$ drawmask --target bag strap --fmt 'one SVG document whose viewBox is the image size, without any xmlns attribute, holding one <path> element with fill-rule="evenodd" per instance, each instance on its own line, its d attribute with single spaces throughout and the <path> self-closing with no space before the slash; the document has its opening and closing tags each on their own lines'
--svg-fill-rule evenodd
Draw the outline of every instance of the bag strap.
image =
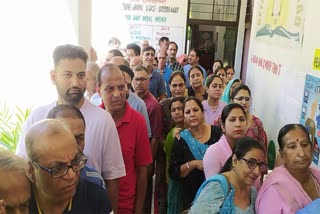
<svg viewBox="0 0 320 214">
<path fill-rule="evenodd" d="M 196 195 L 194 201 L 197 199 L 204 188 L 207 184 L 213 181 L 218 182 L 221 184 L 224 194 L 225 198 L 227 196 L 230 191 L 230 185 L 227 179 L 227 177 L 222 174 L 218 174 L 209 178 L 205 181 L 202 184 L 198 190 Z"/>
</svg>

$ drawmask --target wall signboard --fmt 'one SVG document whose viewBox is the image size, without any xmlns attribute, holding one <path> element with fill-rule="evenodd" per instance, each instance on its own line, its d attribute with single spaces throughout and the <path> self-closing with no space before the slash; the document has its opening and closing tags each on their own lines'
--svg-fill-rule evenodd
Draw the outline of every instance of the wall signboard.
<svg viewBox="0 0 320 214">
<path fill-rule="evenodd" d="M 188 1 L 184 0 L 121 0 L 121 13 L 125 18 L 130 36 L 132 42 L 137 43 L 145 39 L 149 41 L 150 45 L 154 47 L 155 49 L 159 49 L 158 40 L 164 36 L 169 37 L 170 41 L 175 41 L 178 45 L 179 49 L 178 52 L 184 52 L 185 44 L 187 15 L 187 5 Z"/>
</svg>

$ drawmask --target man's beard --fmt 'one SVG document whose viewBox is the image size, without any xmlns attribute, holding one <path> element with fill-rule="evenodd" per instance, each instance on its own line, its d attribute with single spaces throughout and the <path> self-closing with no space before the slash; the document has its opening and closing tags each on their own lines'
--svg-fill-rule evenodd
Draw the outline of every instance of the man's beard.
<svg viewBox="0 0 320 214">
<path fill-rule="evenodd" d="M 65 101 L 72 105 L 77 104 L 82 98 L 84 94 L 84 92 L 79 88 L 72 88 L 70 89 L 65 93 L 64 97 Z M 70 90 L 76 90 L 74 89 L 79 90 L 79 93 L 75 94 L 74 93 L 72 94 L 71 95 Z"/>
</svg>

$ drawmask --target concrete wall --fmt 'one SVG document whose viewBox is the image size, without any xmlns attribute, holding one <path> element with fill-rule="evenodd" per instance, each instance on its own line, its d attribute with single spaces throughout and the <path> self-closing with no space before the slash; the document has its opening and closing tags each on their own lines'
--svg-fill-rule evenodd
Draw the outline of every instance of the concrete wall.
<svg viewBox="0 0 320 214">
<path fill-rule="evenodd" d="M 320 1 L 315 0 L 305 1 L 294 0 L 288 1 L 275 1 L 275 6 L 272 8 L 269 7 L 273 1 L 262 0 L 255 3 L 252 26 L 246 78 L 246 82 L 252 90 L 252 113 L 257 116 L 262 120 L 268 135 L 268 139 L 276 141 L 278 132 L 282 126 L 288 123 L 299 123 L 301 112 L 302 100 L 304 89 L 306 74 L 310 74 L 320 78 L 320 73 L 312 68 L 315 49 L 320 47 L 320 43 L 319 30 L 318 29 L 320 16 L 319 11 L 320 5 Z M 272 36 L 260 36 L 259 31 L 267 23 L 274 31 Z M 284 29 L 292 34 L 287 34 L 290 38 L 283 37 L 279 31 L 284 32 Z M 274 30 L 279 26 L 283 29 Z M 271 28 L 265 28 L 266 33 Z M 269 14 L 276 14 L 273 17 Z M 277 5 L 279 3 L 287 5 Z"/>
</svg>

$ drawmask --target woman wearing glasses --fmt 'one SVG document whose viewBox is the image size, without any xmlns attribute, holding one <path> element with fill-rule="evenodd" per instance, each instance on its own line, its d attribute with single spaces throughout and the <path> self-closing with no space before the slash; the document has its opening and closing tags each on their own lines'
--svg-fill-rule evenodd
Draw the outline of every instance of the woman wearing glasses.
<svg viewBox="0 0 320 214">
<path fill-rule="evenodd" d="M 233 79 L 228 82 L 228 83 L 225 87 L 223 93 L 221 97 L 221 100 L 227 104 L 230 104 L 230 98 L 232 93 L 234 89 L 235 88 L 241 84 L 241 80 L 239 79 Z"/>
<path fill-rule="evenodd" d="M 204 108 L 205 123 L 206 122 L 207 124 L 211 124 L 220 116 L 223 109 L 225 105 L 227 104 L 220 100 L 224 88 L 223 81 L 221 77 L 216 75 L 208 76 L 205 83 L 206 87 L 206 91 L 208 95 L 207 99 L 201 102 Z"/>
<path fill-rule="evenodd" d="M 170 161 L 169 173 L 171 178 L 182 182 L 183 196 L 183 209 L 189 209 L 197 191 L 200 186 L 205 179 L 203 171 L 203 164 L 202 160 L 206 150 L 210 145 L 216 142 L 220 138 L 221 132 L 219 127 L 209 125 L 204 122 L 203 106 L 197 98 L 193 97 L 188 97 L 183 104 L 183 109 L 184 121 L 187 128 L 180 132 L 180 136 L 175 138 L 172 149 Z"/>
<path fill-rule="evenodd" d="M 234 89 L 231 95 L 231 102 L 240 104 L 245 110 L 246 111 L 247 127 L 247 131 L 245 135 L 246 136 L 251 137 L 256 140 L 261 144 L 263 145 L 266 151 L 267 151 L 267 136 L 262 123 L 260 119 L 254 115 L 253 116 L 250 112 L 249 114 L 251 103 L 251 92 L 248 86 L 244 84 L 241 84 L 235 88 Z"/>
<path fill-rule="evenodd" d="M 219 173 L 229 157 L 232 155 L 232 150 L 234 149 L 236 140 L 244 137 L 245 132 L 247 124 L 245 112 L 241 105 L 234 103 L 226 106 L 224 108 L 221 115 L 221 127 L 223 134 L 218 142 L 208 148 L 204 156 L 203 161 L 204 171 L 206 179 L 207 179 Z"/>
<path fill-rule="evenodd" d="M 309 134 L 305 127 L 300 124 L 288 124 L 281 128 L 278 135 L 278 139 L 280 155 L 284 163 L 284 165 L 275 168 L 266 179 L 260 188 L 256 203 L 256 212 L 260 214 L 269 213 L 284 213 L 288 214 L 295 213 L 300 209 L 311 203 L 319 203 L 320 193 L 320 170 L 311 166 L 313 158 L 313 146 L 311 140 L 310 142 Z M 313 213 L 319 213 L 319 209 L 318 211 Z"/>
<path fill-rule="evenodd" d="M 255 140 L 245 137 L 237 140 L 235 144 L 235 148 L 233 153 L 225 164 L 220 173 L 208 179 L 203 183 L 198 192 L 193 205 L 189 213 L 244 213 L 248 214 L 254 213 L 254 206 L 257 193 L 253 185 L 255 181 L 260 175 L 262 171 L 266 170 L 265 155 L 265 151 L 262 145 L 258 144 Z M 269 212 L 273 214 L 277 212 Z"/>
<path fill-rule="evenodd" d="M 161 100 L 159 103 L 161 107 L 163 115 L 163 129 L 164 139 L 168 133 L 171 129 L 173 127 L 174 123 L 172 120 L 171 113 L 169 107 L 170 104 L 172 100 L 172 98 L 179 97 L 185 97 L 186 95 L 186 83 L 184 74 L 182 72 L 176 71 L 171 74 L 169 80 L 169 84 L 170 90 L 172 97 Z"/>
</svg>

